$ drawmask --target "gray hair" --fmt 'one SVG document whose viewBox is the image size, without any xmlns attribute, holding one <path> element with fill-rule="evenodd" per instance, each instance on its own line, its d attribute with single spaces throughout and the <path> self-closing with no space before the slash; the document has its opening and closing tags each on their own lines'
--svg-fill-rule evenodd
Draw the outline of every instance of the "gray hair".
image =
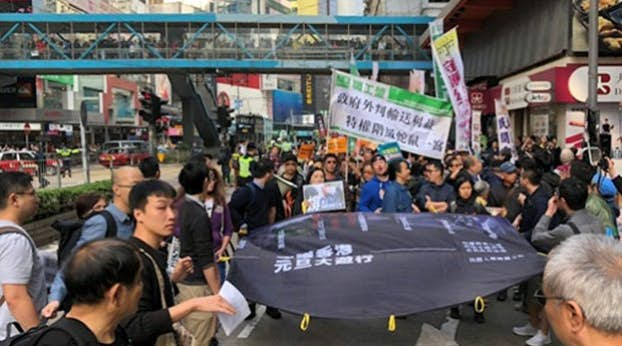
<svg viewBox="0 0 622 346">
<path fill-rule="evenodd" d="M 550 252 L 544 272 L 543 283 L 548 295 L 562 297 L 567 300 L 572 300 L 578 303 L 582 308 L 588 323 L 596 329 L 609 334 L 622 334 L 622 243 L 609 237 L 593 234 L 581 234 L 570 237 Z"/>
</svg>

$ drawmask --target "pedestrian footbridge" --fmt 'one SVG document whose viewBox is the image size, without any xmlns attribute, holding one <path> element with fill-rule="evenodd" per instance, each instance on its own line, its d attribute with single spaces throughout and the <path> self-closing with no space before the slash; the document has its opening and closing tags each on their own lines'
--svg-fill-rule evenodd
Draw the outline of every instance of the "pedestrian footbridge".
<svg viewBox="0 0 622 346">
<path fill-rule="evenodd" d="M 200 72 L 229 72 L 300 73 L 304 72 L 327 73 L 332 69 L 348 69 L 352 54 L 360 71 L 372 69 L 372 61 L 377 61 L 382 73 L 399 73 L 412 69 L 432 69 L 429 51 L 419 48 L 418 40 L 433 18 L 413 16 L 402 17 L 321 16 L 268 15 L 203 14 L 0 14 L 0 71 L 20 74 L 105 73 Z"/>
</svg>

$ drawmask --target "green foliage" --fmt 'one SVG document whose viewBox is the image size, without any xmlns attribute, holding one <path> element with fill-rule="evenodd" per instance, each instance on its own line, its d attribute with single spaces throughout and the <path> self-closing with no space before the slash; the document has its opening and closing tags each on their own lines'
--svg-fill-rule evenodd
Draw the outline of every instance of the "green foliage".
<svg viewBox="0 0 622 346">
<path fill-rule="evenodd" d="M 40 201 L 38 211 L 32 221 L 43 219 L 52 216 L 69 211 L 73 209 L 75 200 L 81 195 L 88 193 L 101 193 L 110 199 L 112 194 L 112 185 L 110 180 L 106 180 L 77 186 L 53 189 L 38 190 L 37 193 Z"/>
</svg>

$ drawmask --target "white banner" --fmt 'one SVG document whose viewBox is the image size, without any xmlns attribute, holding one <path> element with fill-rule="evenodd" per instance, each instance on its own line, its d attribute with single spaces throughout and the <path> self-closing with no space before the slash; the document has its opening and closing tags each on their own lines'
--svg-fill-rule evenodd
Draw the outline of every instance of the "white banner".
<svg viewBox="0 0 622 346">
<path fill-rule="evenodd" d="M 331 130 L 359 138 L 363 138 L 381 143 L 392 142 L 397 142 L 402 150 L 411 152 L 433 158 L 441 159 L 444 155 L 448 135 L 452 119 L 451 105 L 446 101 L 415 93 L 399 88 L 341 72 L 335 71 L 332 77 L 332 91 L 330 103 L 330 126 Z"/>
<path fill-rule="evenodd" d="M 473 153 L 477 156 L 479 156 L 481 152 L 481 115 L 482 111 L 473 111 L 471 122 L 471 134 L 472 136 L 471 141 Z"/>
<path fill-rule="evenodd" d="M 468 91 L 464 79 L 464 69 L 459 47 L 458 39 L 456 27 L 433 41 L 432 48 L 434 59 L 437 63 L 445 84 L 456 115 L 456 150 L 461 151 L 470 151 L 469 143 L 471 139 L 470 119 L 471 117 L 471 108 Z"/>
<path fill-rule="evenodd" d="M 495 102 L 495 108 L 497 124 L 497 129 L 499 149 L 500 151 L 506 148 L 510 148 L 512 154 L 513 160 L 517 158 L 516 148 L 513 136 L 513 132 L 511 124 L 507 107 L 501 101 L 496 99 Z"/>
</svg>

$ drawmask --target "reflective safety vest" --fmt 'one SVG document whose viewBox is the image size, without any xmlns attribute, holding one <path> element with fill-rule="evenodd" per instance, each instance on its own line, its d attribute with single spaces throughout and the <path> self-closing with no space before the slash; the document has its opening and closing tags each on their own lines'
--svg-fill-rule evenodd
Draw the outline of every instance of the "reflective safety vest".
<svg viewBox="0 0 622 346">
<path fill-rule="evenodd" d="M 247 178 L 251 177 L 250 164 L 254 161 L 253 157 L 248 156 L 244 156 L 239 158 L 239 176 L 242 178 Z"/>
<path fill-rule="evenodd" d="M 57 154 L 58 154 L 62 157 L 68 157 L 72 155 L 72 154 L 76 154 L 80 152 L 80 150 L 78 149 L 62 148 L 56 150 Z"/>
</svg>

